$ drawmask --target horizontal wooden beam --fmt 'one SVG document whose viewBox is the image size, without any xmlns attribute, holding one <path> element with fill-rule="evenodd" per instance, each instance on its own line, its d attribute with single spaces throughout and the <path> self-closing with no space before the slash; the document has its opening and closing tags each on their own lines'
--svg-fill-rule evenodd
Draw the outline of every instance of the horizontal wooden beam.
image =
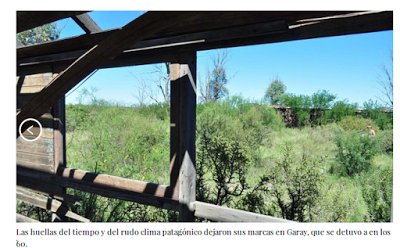
<svg viewBox="0 0 400 248">
<path fill-rule="evenodd" d="M 191 51 L 196 51 L 220 48 L 272 43 L 308 39 L 313 38 L 324 37 L 389 30 L 393 30 L 393 12 L 389 11 L 385 12 L 362 12 L 357 15 L 354 13 L 334 18 L 321 20 L 310 19 L 290 26 L 286 32 L 276 32 L 272 34 L 267 33 L 246 37 L 234 37 L 230 36 L 225 40 L 214 37 L 210 34 L 226 33 L 223 30 L 200 33 L 204 35 L 208 33 L 210 36 L 202 36 L 198 33 L 190 35 L 185 35 L 154 40 L 149 40 L 140 42 L 126 50 L 123 54 L 105 64 L 102 68 L 125 66 L 139 65 L 151 63 L 159 63 L 168 61 L 172 61 L 177 57 L 172 56 L 182 50 Z M 19 60 L 18 73 L 40 70 L 39 66 L 48 65 L 54 65 L 54 68 L 65 68 L 67 63 L 71 63 L 71 60 L 63 62 L 56 62 L 70 56 L 73 58 L 73 51 L 71 53 L 30 58 L 25 60 Z M 155 44 L 161 44 L 165 42 L 164 46 Z M 85 52 L 87 50 L 82 50 L 81 53 Z M 26 65 L 22 65 L 25 61 Z M 249 31 L 248 35 L 252 34 Z M 240 29 L 238 27 L 233 29 Z"/>
<path fill-rule="evenodd" d="M 63 206 L 61 202 L 55 199 L 48 198 L 47 196 L 41 195 L 29 190 L 24 189 L 19 187 L 17 187 L 17 199 L 35 206 L 39 207 L 43 209 L 49 210 L 55 213 L 83 222 L 91 222 L 88 219 L 78 215 L 77 214 L 70 211 Z"/>
<path fill-rule="evenodd" d="M 286 32 L 288 28 L 286 21 L 273 21 L 275 22 L 261 23 L 221 29 L 211 31 L 207 31 L 189 34 L 163 38 L 148 40 L 138 42 L 124 51 L 124 54 L 117 58 L 122 57 L 126 54 L 145 52 L 151 50 L 156 50 L 160 57 L 163 55 L 159 52 L 162 48 L 162 51 L 173 48 L 177 48 L 190 45 L 230 40 L 230 39 L 245 38 L 249 39 L 256 36 L 269 35 Z M 17 62 L 19 66 L 32 65 L 36 63 L 46 63 L 67 60 L 73 60 L 84 54 L 89 49 L 83 49 L 75 51 L 53 54 L 39 56 L 27 58 L 24 59 L 23 56 L 26 56 L 26 50 L 16 50 L 19 58 Z M 139 58 L 144 59 L 148 56 L 137 56 Z"/>
<path fill-rule="evenodd" d="M 31 218 L 25 216 L 17 213 L 16 216 L 16 222 L 27 223 L 40 223 L 40 221 L 35 220 Z"/>
<path fill-rule="evenodd" d="M 191 204 L 191 207 L 194 211 L 195 216 L 197 217 L 209 219 L 214 221 L 229 222 L 277 222 L 288 223 L 292 223 L 294 222 L 283 219 L 264 215 L 245 211 L 215 205 L 197 201 L 196 201 Z"/>
<path fill-rule="evenodd" d="M 68 168 L 59 168 L 57 175 L 29 169 L 21 166 L 17 166 L 17 185 L 23 185 L 27 180 L 31 181 L 34 180 L 57 185 L 68 188 L 72 188 L 86 192 L 97 194 L 110 198 L 130 201 L 153 206 L 165 209 L 174 210 L 178 210 L 178 200 L 164 197 L 166 195 L 171 195 L 169 186 L 156 184 L 135 180 L 90 172 Z"/>
<path fill-rule="evenodd" d="M 77 15 L 88 12 L 86 11 L 17 11 L 17 33 L 30 29 L 49 23 L 65 18 Z"/>
<path fill-rule="evenodd" d="M 160 31 L 146 39 L 154 41 L 161 39 L 167 40 L 174 36 L 178 37 L 193 34 L 243 26 L 248 25 L 265 24 L 283 21 L 289 25 L 296 25 L 300 20 L 329 16 L 335 16 L 347 13 L 353 13 L 357 11 L 236 11 L 232 12 L 226 11 L 216 11 L 206 12 L 202 11 L 190 12 L 178 12 L 177 14 L 182 16 L 183 21 L 175 25 L 170 25 L 170 28 Z M 17 59 L 40 56 L 48 54 L 55 54 L 77 50 L 88 49 L 92 47 L 119 30 L 115 29 L 92 34 L 87 34 L 75 37 L 53 41 L 46 43 L 27 46 L 17 50 Z M 140 45 L 138 44 L 137 48 L 148 47 L 148 44 Z M 161 15 L 165 12 L 157 12 Z"/>
</svg>

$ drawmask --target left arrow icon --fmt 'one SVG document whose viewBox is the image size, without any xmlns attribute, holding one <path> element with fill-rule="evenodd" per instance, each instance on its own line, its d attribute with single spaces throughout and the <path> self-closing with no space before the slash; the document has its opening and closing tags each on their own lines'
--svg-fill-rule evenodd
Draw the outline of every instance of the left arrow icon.
<svg viewBox="0 0 400 248">
<path fill-rule="evenodd" d="M 19 133 L 20 137 L 26 141 L 31 142 L 35 141 L 40 138 L 41 135 L 43 130 L 42 127 L 41 123 L 37 120 L 32 118 L 27 118 L 29 119 L 26 119 L 20 124 L 19 129 Z M 25 129 L 26 133 L 24 131 Z M 25 128 L 22 127 L 24 126 Z"/>
<path fill-rule="evenodd" d="M 32 126 L 34 125 L 30 126 L 27 130 L 29 133 L 33 135 L 33 134 L 34 133 L 29 130 L 34 127 Z"/>
</svg>

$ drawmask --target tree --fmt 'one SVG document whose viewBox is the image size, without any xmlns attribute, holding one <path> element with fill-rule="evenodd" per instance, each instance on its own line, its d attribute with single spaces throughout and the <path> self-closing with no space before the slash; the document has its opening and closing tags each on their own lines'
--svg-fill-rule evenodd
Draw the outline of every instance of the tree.
<svg viewBox="0 0 400 248">
<path fill-rule="evenodd" d="M 382 65 L 383 77 L 381 74 L 378 78 L 378 83 L 380 87 L 380 90 L 383 95 L 383 99 L 382 97 L 376 97 L 386 105 L 393 108 L 393 51 L 391 51 L 390 57 L 391 61 L 391 65 L 389 67 L 385 64 Z"/>
<path fill-rule="evenodd" d="M 200 90 L 200 97 L 202 101 L 207 102 L 213 102 L 217 101 L 221 99 L 229 94 L 229 92 L 226 86 L 229 81 L 226 74 L 226 64 L 229 60 L 229 51 L 225 49 L 221 50 L 217 50 L 217 55 L 212 57 L 213 66 L 213 70 L 207 72 L 205 85 L 201 81 L 199 82 Z"/>
<path fill-rule="evenodd" d="M 131 75 L 134 76 L 140 85 L 138 88 L 138 92 L 135 96 L 141 106 L 148 103 L 147 99 L 150 98 L 153 102 L 157 104 L 161 104 L 165 103 L 170 105 L 170 87 L 171 75 L 170 68 L 171 62 L 166 62 L 162 64 L 158 64 L 154 65 L 152 70 L 141 74 L 137 76 L 131 72 Z M 158 97 L 161 92 L 163 102 L 160 102 L 159 97 Z M 143 78 L 144 74 L 152 76 L 150 78 Z M 154 84 L 157 87 L 154 90 Z"/>
<path fill-rule="evenodd" d="M 310 97 L 311 96 L 303 95 L 298 95 L 291 93 L 287 93 L 282 96 L 282 103 L 285 107 L 290 108 L 289 112 L 291 117 L 290 118 L 290 125 L 288 126 L 303 126 L 309 124 L 310 118 L 310 109 L 312 106 L 312 101 Z"/>
<path fill-rule="evenodd" d="M 286 86 L 284 85 L 282 81 L 277 78 L 271 82 L 265 94 L 265 98 L 269 104 L 274 105 L 281 104 L 282 98 L 286 90 Z"/>
<path fill-rule="evenodd" d="M 311 99 L 313 107 L 319 109 L 327 109 L 332 107 L 333 103 L 333 102 L 336 98 L 336 96 L 332 94 L 325 90 L 324 90 L 314 93 L 311 97 Z"/>
<path fill-rule="evenodd" d="M 34 44 L 41 43 L 58 39 L 61 31 L 56 22 L 53 22 L 48 24 L 18 33 L 17 36 L 17 40 L 18 40 L 25 45 L 29 45 Z"/>
</svg>

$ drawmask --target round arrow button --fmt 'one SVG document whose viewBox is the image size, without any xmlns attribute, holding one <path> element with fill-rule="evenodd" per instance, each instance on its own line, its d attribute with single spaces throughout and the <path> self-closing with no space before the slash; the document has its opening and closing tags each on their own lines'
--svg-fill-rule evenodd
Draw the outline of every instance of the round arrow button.
<svg viewBox="0 0 400 248">
<path fill-rule="evenodd" d="M 35 140 L 39 139 L 42 133 L 42 127 L 39 121 L 35 119 L 31 118 L 28 118 L 21 123 L 19 127 L 19 133 L 22 138 L 27 141 L 30 142 L 37 141 Z"/>
</svg>

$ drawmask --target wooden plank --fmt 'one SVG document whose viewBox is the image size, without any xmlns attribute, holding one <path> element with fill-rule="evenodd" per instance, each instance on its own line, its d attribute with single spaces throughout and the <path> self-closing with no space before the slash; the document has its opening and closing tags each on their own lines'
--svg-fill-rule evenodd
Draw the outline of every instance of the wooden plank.
<svg viewBox="0 0 400 248">
<path fill-rule="evenodd" d="M 32 191 L 21 188 L 17 188 L 17 199 L 30 204 L 53 212 L 60 213 L 70 218 L 83 222 L 90 222 L 90 220 L 70 211 L 63 207 L 61 202 L 55 199 L 52 199 L 34 192 Z"/>
<path fill-rule="evenodd" d="M 72 16 L 72 19 L 87 33 L 101 32 L 102 30 L 92 18 L 86 13 L 78 15 L 75 16 Z"/>
<path fill-rule="evenodd" d="M 32 74 L 34 75 L 24 76 L 17 76 L 17 86 L 21 88 L 25 87 L 26 86 L 41 86 L 43 87 L 47 85 L 53 78 L 53 73 L 49 72 L 48 73 Z"/>
<path fill-rule="evenodd" d="M 41 138 L 48 139 L 53 139 L 54 135 L 53 133 L 53 129 L 51 128 L 47 128 L 42 126 L 42 133 L 39 139 Z M 37 136 L 31 134 L 26 130 L 22 132 L 23 136 L 29 139 L 33 139 L 37 137 Z M 40 128 L 38 127 L 34 127 L 29 130 L 35 134 L 39 134 L 40 132 Z"/>
<path fill-rule="evenodd" d="M 209 219 L 214 221 L 229 222 L 275 222 L 290 223 L 294 222 L 287 220 L 255 213 L 219 206 L 202 202 L 196 201 L 191 205 L 195 212 L 195 216 L 197 217 Z"/>
<path fill-rule="evenodd" d="M 53 158 L 52 153 L 50 157 L 50 155 L 42 155 L 38 154 L 28 153 L 18 152 L 17 150 L 17 155 L 16 161 L 18 166 L 22 166 L 22 167 L 34 169 L 40 171 L 51 173 L 54 173 Z"/>
<path fill-rule="evenodd" d="M 178 202 L 177 200 L 164 197 L 165 192 L 169 190 L 169 186 L 155 184 L 129 179 L 112 176 L 108 175 L 89 172 L 67 168 L 59 168 L 59 174 L 57 175 L 52 174 L 17 166 L 17 185 L 27 180 L 33 180 L 58 185 L 63 187 L 72 188 L 79 190 L 104 196 L 110 198 L 125 200 L 171 210 L 178 210 Z"/>
<path fill-rule="evenodd" d="M 17 115 L 17 127 L 25 118 L 34 118 L 42 115 L 47 109 L 55 104 L 60 98 L 94 70 L 104 63 L 113 59 L 125 49 L 135 43 L 148 37 L 157 32 L 180 22 L 179 15 L 176 13 L 165 12 L 159 13 L 147 12 L 124 27 L 113 35 L 92 48 L 89 52 L 82 56 L 69 67 L 61 73 L 45 88 L 26 105 Z"/>
<path fill-rule="evenodd" d="M 65 18 L 77 15 L 88 12 L 86 11 L 17 11 L 17 33 L 30 29 L 49 23 Z"/>
<path fill-rule="evenodd" d="M 16 146 L 17 153 L 18 152 L 29 152 L 35 154 L 40 154 L 44 155 L 53 154 L 53 147 L 51 144 L 53 143 L 52 139 L 39 139 L 34 142 L 29 142 L 22 139 L 17 139 Z"/>
<path fill-rule="evenodd" d="M 25 223 L 41 223 L 38 221 L 33 219 L 17 213 L 16 216 L 16 222 Z"/>
<path fill-rule="evenodd" d="M 122 29 L 120 27 L 115 29 L 105 30 L 105 31 L 98 33 L 80 35 L 75 37 L 61 39 L 50 42 L 38 44 L 29 45 L 17 48 L 17 59 L 22 59 L 27 58 L 47 55 L 52 54 L 57 54 L 66 52 L 77 51 L 84 49 L 86 51 L 99 43 L 105 39 L 111 36 Z"/>
<path fill-rule="evenodd" d="M 179 209 L 180 217 L 180 221 L 194 221 L 194 213 L 189 207 L 191 202 L 195 201 L 195 189 L 196 185 L 195 180 L 196 175 L 195 166 L 195 139 L 196 117 L 196 52 L 180 53 L 179 63 L 173 63 L 171 67 L 171 121 L 170 156 L 171 160 L 170 177 L 170 185 L 173 190 L 175 197 L 178 193 L 180 206 Z"/>
<path fill-rule="evenodd" d="M 19 182 L 19 185 L 17 185 L 17 188 L 21 188 L 21 189 L 33 191 L 46 196 L 49 197 L 56 199 L 60 201 L 70 203 L 75 205 L 79 205 L 82 200 L 82 199 L 76 196 L 63 193 L 55 192 L 58 191 L 53 188 L 55 187 L 49 187 L 49 185 L 48 184 L 44 184 L 34 180 L 30 180 L 26 178 L 24 178 L 24 180 Z"/>
</svg>

